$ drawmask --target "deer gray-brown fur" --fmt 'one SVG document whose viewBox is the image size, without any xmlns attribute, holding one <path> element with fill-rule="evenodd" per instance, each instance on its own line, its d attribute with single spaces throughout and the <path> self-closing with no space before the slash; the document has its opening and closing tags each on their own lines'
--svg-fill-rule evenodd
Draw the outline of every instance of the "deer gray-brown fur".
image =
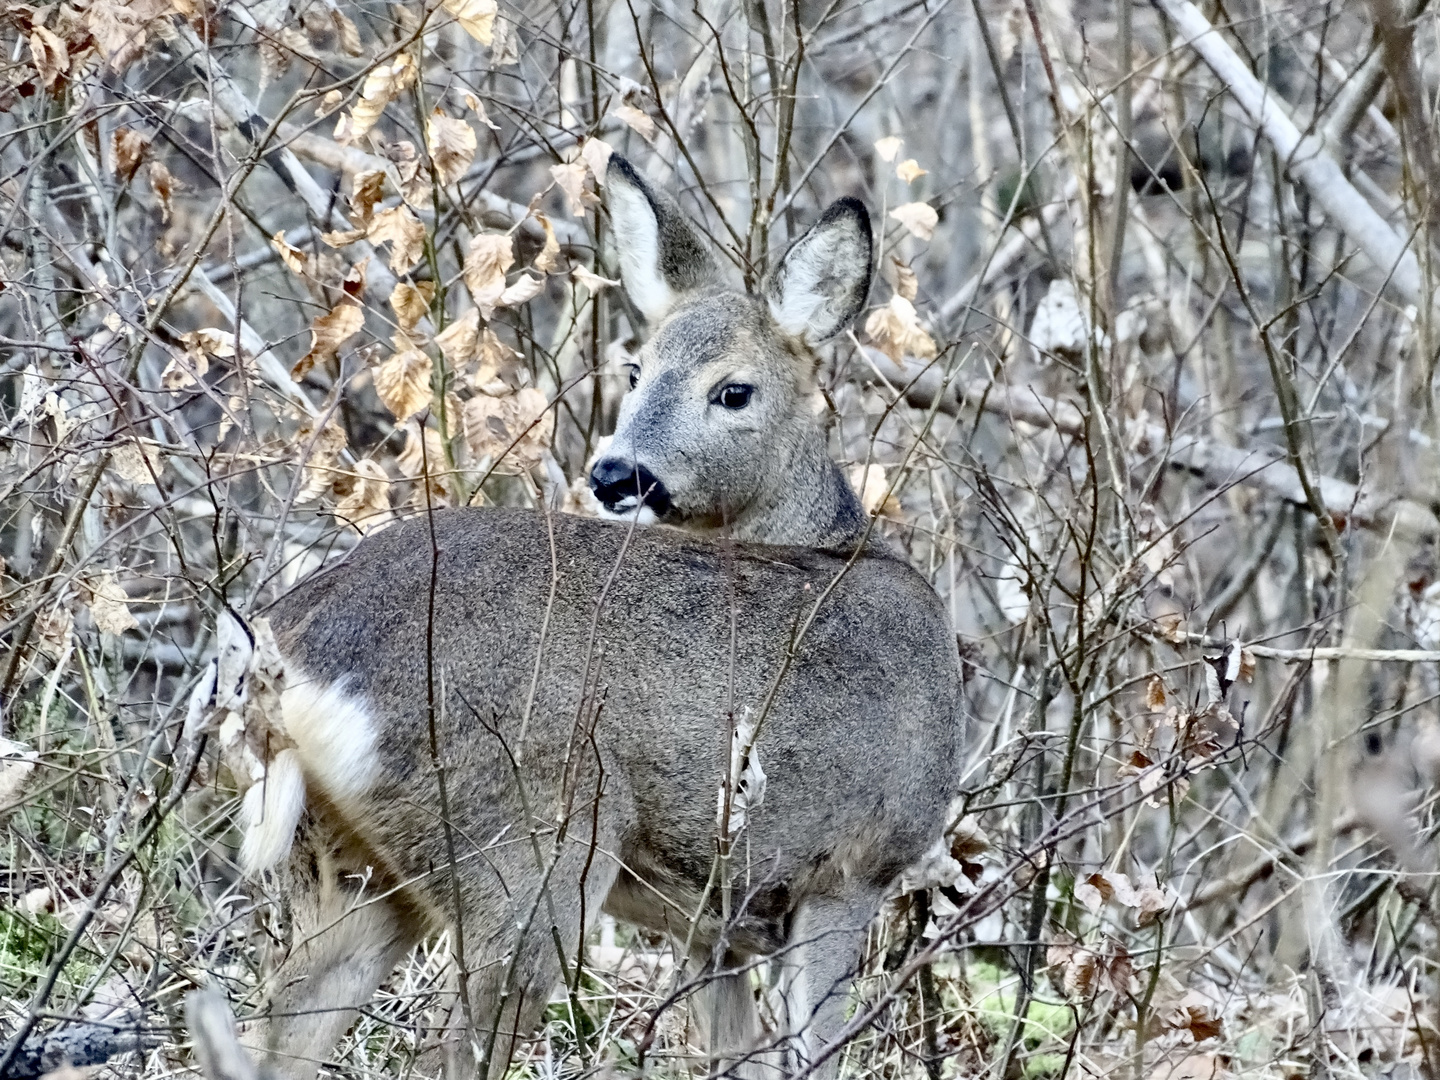
<svg viewBox="0 0 1440 1080">
<path fill-rule="evenodd" d="M 627 469 L 650 484 L 630 497 L 611 485 L 612 504 L 634 515 L 665 489 L 658 516 L 690 531 L 505 509 L 446 510 L 391 526 L 293 590 L 269 614 L 288 670 L 283 719 L 303 771 L 304 809 L 293 847 L 278 871 L 294 917 L 290 946 L 274 977 L 265 1034 L 270 1070 L 307 1080 L 410 946 L 448 927 L 462 947 L 468 1017 L 455 1005 L 453 1051 L 466 1024 L 497 1078 L 516 1041 L 532 1033 L 551 994 L 572 972 L 586 926 L 601 910 L 691 945 L 692 970 L 708 983 L 703 1019 L 715 1065 L 758 1074 L 807 1062 L 838 1031 L 868 925 L 894 881 L 940 837 L 956 782 L 964 720 L 956 642 L 939 599 L 922 577 L 877 545 L 849 563 L 866 523 L 854 494 L 828 455 L 814 396 L 814 343 L 837 332 L 859 311 L 870 271 L 870 236 L 862 207 L 842 201 L 790 249 L 758 298 L 728 289 L 673 203 L 614 158 L 605 185 L 626 289 L 653 328 L 597 489 Z M 781 963 L 788 1056 L 757 1057 L 759 1034 L 745 963 L 766 955 Z M 728 834 L 720 815 L 737 725 L 759 725 L 752 753 L 768 777 L 763 800 Z M 717 866 L 717 841 L 729 841 L 730 860 Z"/>
</svg>

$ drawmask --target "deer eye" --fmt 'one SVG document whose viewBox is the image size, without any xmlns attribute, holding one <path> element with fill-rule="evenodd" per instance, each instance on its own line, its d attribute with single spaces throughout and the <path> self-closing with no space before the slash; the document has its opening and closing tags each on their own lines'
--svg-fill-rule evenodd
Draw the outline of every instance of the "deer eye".
<svg viewBox="0 0 1440 1080">
<path fill-rule="evenodd" d="M 747 406 L 753 393 L 753 387 L 745 384 L 729 384 L 722 389 L 718 399 L 720 404 L 727 409 L 738 410 Z"/>
<path fill-rule="evenodd" d="M 633 389 L 637 386 L 640 372 L 638 366 L 630 365 L 627 368 L 629 389 Z"/>
</svg>

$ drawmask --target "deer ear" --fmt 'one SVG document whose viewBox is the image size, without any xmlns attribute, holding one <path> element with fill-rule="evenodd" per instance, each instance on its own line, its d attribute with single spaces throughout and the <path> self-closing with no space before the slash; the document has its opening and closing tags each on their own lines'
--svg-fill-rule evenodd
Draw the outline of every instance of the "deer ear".
<svg viewBox="0 0 1440 1080">
<path fill-rule="evenodd" d="M 712 280 L 716 273 L 714 261 L 695 235 L 675 201 L 670 196 L 653 188 L 623 156 L 612 154 L 606 172 L 606 192 L 625 291 L 634 305 L 653 327 L 687 294 Z"/>
<path fill-rule="evenodd" d="M 773 317 L 782 330 L 813 345 L 838 334 L 863 308 L 873 267 L 872 232 L 865 205 L 853 198 L 843 198 L 830 206 L 815 225 L 799 238 L 767 277 L 762 289 Z"/>
</svg>

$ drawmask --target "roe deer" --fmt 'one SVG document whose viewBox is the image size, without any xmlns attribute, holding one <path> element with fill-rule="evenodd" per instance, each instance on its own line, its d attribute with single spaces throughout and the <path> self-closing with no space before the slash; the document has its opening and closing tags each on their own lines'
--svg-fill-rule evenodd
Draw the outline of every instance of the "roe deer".
<svg viewBox="0 0 1440 1080">
<path fill-rule="evenodd" d="M 868 925 L 895 879 L 939 839 L 956 782 L 964 717 L 955 637 L 931 586 L 878 543 L 857 554 L 868 520 L 827 449 L 815 398 L 815 343 L 839 332 L 862 307 L 871 270 L 870 224 L 861 203 L 842 199 L 790 248 L 756 297 L 727 287 L 676 205 L 615 156 L 605 186 L 626 292 L 654 332 L 636 357 L 614 440 L 591 474 L 592 490 L 614 512 L 680 524 L 689 532 L 513 509 L 449 509 L 391 526 L 294 589 L 269 614 L 287 671 L 282 703 L 287 748 L 247 800 L 252 820 L 244 854 L 252 872 L 277 864 L 294 918 L 293 946 L 276 971 L 265 1038 L 273 1071 L 307 1080 L 390 970 L 420 938 L 450 928 L 477 1053 L 499 1077 L 515 1040 L 531 1032 L 597 911 L 670 935 L 708 963 L 708 1042 L 718 1062 L 754 1058 L 758 1035 L 745 961 L 779 954 L 789 1052 L 802 1068 L 839 1028 Z"/>
</svg>

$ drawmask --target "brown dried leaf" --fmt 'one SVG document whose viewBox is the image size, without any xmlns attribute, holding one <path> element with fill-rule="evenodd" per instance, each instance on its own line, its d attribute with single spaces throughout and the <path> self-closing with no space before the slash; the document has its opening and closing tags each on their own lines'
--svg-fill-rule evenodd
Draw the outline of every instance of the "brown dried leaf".
<svg viewBox="0 0 1440 1080">
<path fill-rule="evenodd" d="M 476 153 L 477 141 L 474 130 L 463 120 L 452 118 L 436 109 L 432 114 L 426 127 L 426 145 L 442 186 L 450 185 L 465 175 Z"/>
<path fill-rule="evenodd" d="M 1163 914 L 1175 906 L 1180 900 L 1179 895 L 1169 886 L 1161 887 L 1150 885 L 1137 891 L 1137 922 L 1139 926 L 1144 927 L 1154 922 Z"/>
<path fill-rule="evenodd" d="M 550 168 L 550 173 L 556 184 L 565 196 L 567 207 L 574 217 L 584 217 L 586 206 L 584 185 L 587 173 L 586 162 L 582 159 L 575 161 L 555 165 Z"/>
<path fill-rule="evenodd" d="M 367 74 L 359 99 L 348 113 L 343 114 L 337 123 L 334 134 L 336 141 L 347 144 L 369 131 L 378 121 L 386 106 L 414 81 L 417 71 L 415 60 L 408 52 L 401 52 L 387 62 L 379 64 Z"/>
<path fill-rule="evenodd" d="M 889 304 L 872 312 L 867 318 L 864 329 L 868 338 L 889 357 L 897 362 L 907 355 L 923 360 L 935 357 L 938 351 L 933 340 L 920 323 L 913 304 L 898 294 L 891 298 Z"/>
<path fill-rule="evenodd" d="M 364 55 L 364 49 L 357 26 L 351 19 L 337 8 L 330 8 L 329 15 L 337 35 L 341 49 L 346 55 L 353 57 Z"/>
<path fill-rule="evenodd" d="M 321 238 L 327 245 L 337 248 L 347 246 L 363 238 L 366 234 L 366 229 L 361 229 L 325 232 L 321 234 Z"/>
<path fill-rule="evenodd" d="M 930 240 L 938 223 L 938 212 L 926 202 L 913 202 L 900 205 L 890 211 L 889 216 L 902 224 L 913 236 L 926 241 Z"/>
<path fill-rule="evenodd" d="M 376 169 L 358 172 L 353 176 L 350 202 L 354 219 L 358 224 L 368 226 L 376 204 L 384 197 L 382 191 L 385 179 L 385 170 Z"/>
<path fill-rule="evenodd" d="M 1162 712 L 1166 706 L 1166 694 L 1163 681 L 1158 674 L 1152 674 L 1147 682 L 1145 704 L 1147 710 L 1151 712 Z"/>
<path fill-rule="evenodd" d="M 891 287 L 894 293 L 913 303 L 918 294 L 918 278 L 914 271 L 906 264 L 891 255 L 882 266 L 882 277 Z"/>
<path fill-rule="evenodd" d="M 172 201 L 176 182 L 164 163 L 158 160 L 151 160 L 148 165 L 148 177 L 151 187 L 161 204 L 162 224 L 170 222 L 172 210 Z"/>
<path fill-rule="evenodd" d="M 485 389 L 492 381 L 497 379 L 504 368 L 515 360 L 519 359 L 520 355 L 503 342 L 490 327 L 486 327 L 480 335 L 478 352 L 479 364 L 471 376 L 472 383 L 481 389 Z"/>
<path fill-rule="evenodd" d="M 873 462 L 868 465 L 859 462 L 848 470 L 848 478 L 852 487 L 859 496 L 864 511 L 871 516 L 881 515 L 895 517 L 900 515 L 901 507 L 889 489 L 889 482 L 883 465 Z"/>
<path fill-rule="evenodd" d="M 1256 670 L 1257 658 L 1252 651 L 1241 649 L 1238 673 L 1238 680 L 1249 685 L 1253 680 Z"/>
<path fill-rule="evenodd" d="M 922 176 L 927 174 L 927 170 L 920 168 L 917 161 L 912 158 L 901 162 L 896 169 L 896 176 L 908 184 Z"/>
<path fill-rule="evenodd" d="M 401 204 L 374 214 L 367 231 L 367 237 L 373 244 L 388 243 L 392 245 L 388 261 L 391 268 L 396 274 L 407 273 L 421 258 L 424 252 L 425 226 L 407 206 Z"/>
<path fill-rule="evenodd" d="M 159 452 L 159 445 L 150 439 L 126 439 L 114 448 L 111 454 L 110 467 L 121 480 L 136 486 L 154 485 L 163 468 L 163 461 Z"/>
<path fill-rule="evenodd" d="M 435 292 L 434 282 L 423 282 L 418 285 L 397 281 L 389 299 L 392 308 L 396 314 L 398 324 L 403 331 L 410 331 L 427 313 Z"/>
<path fill-rule="evenodd" d="M 534 216 L 544 231 L 545 239 L 542 249 L 536 256 L 532 263 L 532 269 L 543 274 L 551 273 L 555 268 L 560 248 L 553 226 L 545 214 L 537 212 Z"/>
<path fill-rule="evenodd" d="M 479 314 L 477 309 L 472 308 L 435 336 L 435 344 L 440 348 L 447 363 L 453 369 L 458 369 L 471 361 L 477 353 L 479 330 L 478 324 Z"/>
<path fill-rule="evenodd" d="M 429 489 L 430 505 L 442 505 L 449 499 L 444 480 L 448 467 L 443 443 L 437 431 L 429 428 L 423 429 L 423 442 L 419 422 L 413 420 L 405 426 L 406 443 L 396 460 L 396 466 L 403 476 L 412 480 L 424 478 Z M 415 501 L 421 506 L 427 503 L 422 490 Z"/>
<path fill-rule="evenodd" d="M 123 4 L 111 0 L 93 0 L 83 14 L 83 23 L 92 35 L 101 54 L 107 59 L 112 72 L 119 74 L 143 54 L 149 30 L 163 32 L 169 28 L 164 19 L 174 10 L 163 0 L 129 0 Z"/>
<path fill-rule="evenodd" d="M 501 233 L 479 233 L 472 238 L 466 255 L 463 273 L 467 287 L 482 316 L 488 321 L 505 289 L 505 274 L 514 261 L 513 245 L 510 235 Z"/>
<path fill-rule="evenodd" d="M 133 129 L 117 128 L 112 135 L 112 158 L 114 171 L 117 179 L 127 182 L 134 176 L 151 141 L 149 137 Z"/>
<path fill-rule="evenodd" d="M 347 299 L 342 301 L 329 312 L 315 318 L 311 324 L 312 341 L 310 349 L 291 370 L 292 378 L 301 379 L 318 363 L 327 364 L 334 359 L 340 347 L 362 329 L 364 320 L 363 311 L 359 304 Z"/>
<path fill-rule="evenodd" d="M 271 245 L 278 253 L 283 263 L 294 273 L 298 275 L 304 275 L 307 271 L 307 258 L 306 253 L 290 245 L 285 239 L 283 229 L 274 234 L 271 240 Z"/>
<path fill-rule="evenodd" d="M 348 523 L 363 535 L 375 531 L 389 523 L 392 517 L 389 496 L 391 481 L 381 464 L 369 459 L 361 459 L 355 463 L 355 476 L 341 478 L 336 484 L 337 491 L 345 488 L 335 507 L 335 515 Z"/>
<path fill-rule="evenodd" d="M 651 117 L 639 109 L 629 105 L 619 105 L 611 110 L 611 114 L 632 130 L 647 140 L 654 139 L 656 132 L 656 125 Z"/>
<path fill-rule="evenodd" d="M 507 397 L 478 396 L 465 403 L 463 414 L 465 440 L 474 458 L 499 461 L 495 471 L 502 473 L 520 473 L 538 464 L 553 435 L 554 427 L 554 411 L 549 409 L 545 394 L 528 386 Z"/>
<path fill-rule="evenodd" d="M 498 10 L 497 0 L 442 0 L 443 9 L 453 15 L 464 30 L 483 45 L 491 46 L 494 40 L 495 21 Z"/>
<path fill-rule="evenodd" d="M 42 650 L 53 658 L 58 659 L 67 651 L 73 631 L 74 616 L 64 602 L 57 602 L 50 607 L 41 611 L 34 624 L 37 643 Z"/>
<path fill-rule="evenodd" d="M 473 94 L 467 92 L 464 96 L 464 100 L 469 108 L 475 113 L 478 121 L 493 131 L 499 131 L 500 127 L 489 118 L 483 102 Z"/>
<path fill-rule="evenodd" d="M 34 23 L 28 39 L 28 43 L 33 63 L 46 89 L 51 89 L 61 76 L 69 73 L 69 54 L 65 41 L 53 32 L 42 25 Z"/>
<path fill-rule="evenodd" d="M 138 623 L 128 608 L 129 597 L 112 571 L 107 571 L 88 579 L 84 583 L 85 602 L 98 629 L 105 633 L 118 635 L 138 627 Z"/>
<path fill-rule="evenodd" d="M 329 490 L 336 477 L 336 461 L 347 445 L 346 433 L 340 424 L 331 418 L 317 436 L 311 424 L 304 425 L 297 434 L 297 444 L 303 453 L 309 448 L 304 464 L 302 487 L 296 497 L 296 501 L 301 504 L 313 501 Z"/>
<path fill-rule="evenodd" d="M 494 30 L 494 38 L 491 44 L 491 65 L 495 67 L 509 66 L 519 62 L 519 44 L 515 23 L 509 20 L 497 20 Z"/>
<path fill-rule="evenodd" d="M 410 344 L 403 336 L 397 335 L 395 344 L 397 351 L 373 371 L 373 383 L 378 397 L 399 423 L 403 423 L 428 406 L 432 398 L 433 362 L 427 354 Z"/>
</svg>

